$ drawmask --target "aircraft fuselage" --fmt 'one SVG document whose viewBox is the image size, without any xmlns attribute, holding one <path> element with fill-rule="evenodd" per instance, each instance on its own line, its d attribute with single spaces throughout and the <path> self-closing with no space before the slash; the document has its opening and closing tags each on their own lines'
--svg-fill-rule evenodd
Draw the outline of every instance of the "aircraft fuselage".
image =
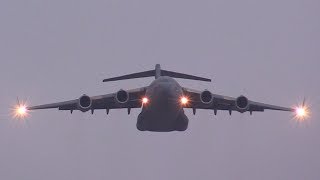
<svg viewBox="0 0 320 180">
<path fill-rule="evenodd" d="M 188 126 L 188 120 L 180 103 L 180 99 L 183 95 L 183 91 L 182 88 L 177 81 L 170 77 L 165 76 L 161 76 L 153 81 L 147 89 L 146 92 L 146 96 L 149 100 L 143 107 L 141 112 L 138 117 L 137 124 L 138 130 L 145 131 L 165 132 L 174 131 L 185 131 Z"/>
</svg>

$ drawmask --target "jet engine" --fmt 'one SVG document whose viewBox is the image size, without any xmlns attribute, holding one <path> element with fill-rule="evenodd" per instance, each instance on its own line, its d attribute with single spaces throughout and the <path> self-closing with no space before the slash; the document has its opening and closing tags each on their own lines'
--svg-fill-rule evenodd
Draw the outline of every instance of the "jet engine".
<svg viewBox="0 0 320 180">
<path fill-rule="evenodd" d="M 127 91 L 120 89 L 122 90 L 120 90 L 117 92 L 115 97 L 116 101 L 116 102 L 121 103 L 126 103 L 129 99 L 129 93 Z"/>
<path fill-rule="evenodd" d="M 200 97 L 201 102 L 205 104 L 211 104 L 213 100 L 213 97 L 211 92 L 207 90 L 203 90 L 205 91 L 201 92 Z"/>
<path fill-rule="evenodd" d="M 92 99 L 88 96 L 86 95 L 82 95 L 78 100 L 78 107 L 80 111 L 85 112 L 89 110 L 91 108 L 92 104 Z"/>
<path fill-rule="evenodd" d="M 249 108 L 249 100 L 244 96 L 240 96 L 236 99 L 235 104 L 235 105 L 238 111 L 242 113 L 248 110 Z"/>
</svg>

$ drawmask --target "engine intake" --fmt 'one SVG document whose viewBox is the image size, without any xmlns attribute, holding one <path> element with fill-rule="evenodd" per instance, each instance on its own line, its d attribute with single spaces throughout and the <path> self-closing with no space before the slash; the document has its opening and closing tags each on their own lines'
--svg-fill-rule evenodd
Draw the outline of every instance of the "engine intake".
<svg viewBox="0 0 320 180">
<path fill-rule="evenodd" d="M 200 97 L 201 102 L 205 104 L 211 104 L 213 100 L 213 97 L 211 92 L 207 90 L 203 90 L 205 91 L 201 92 Z"/>
<path fill-rule="evenodd" d="M 126 103 L 129 99 L 129 95 L 127 91 L 123 90 L 119 90 L 116 94 L 115 98 L 118 103 Z"/>
<path fill-rule="evenodd" d="M 82 95 L 79 99 L 78 101 L 78 105 L 79 109 L 83 112 L 87 111 L 91 108 L 92 104 L 92 101 L 90 97 L 86 95 Z"/>
<path fill-rule="evenodd" d="M 244 112 L 248 110 L 249 108 L 249 100 L 244 96 L 240 96 L 236 99 L 235 103 L 236 107 L 237 108 L 239 112 Z"/>
</svg>

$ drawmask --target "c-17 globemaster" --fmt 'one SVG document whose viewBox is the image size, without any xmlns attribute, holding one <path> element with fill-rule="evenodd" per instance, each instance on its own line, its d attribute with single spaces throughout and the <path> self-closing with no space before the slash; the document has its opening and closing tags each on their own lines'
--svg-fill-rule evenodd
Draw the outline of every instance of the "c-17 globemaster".
<svg viewBox="0 0 320 180">
<path fill-rule="evenodd" d="M 138 117 L 136 126 L 138 130 L 143 131 L 165 132 L 176 131 L 185 131 L 188 127 L 188 118 L 184 112 L 184 108 L 191 108 L 196 115 L 196 109 L 208 109 L 213 110 L 216 116 L 218 110 L 223 110 L 228 111 L 231 116 L 232 111 L 237 111 L 241 113 L 248 112 L 252 113 L 257 111 L 262 112 L 265 110 L 270 110 L 289 111 L 294 112 L 296 116 L 303 117 L 308 113 L 304 105 L 298 108 L 290 108 L 271 105 L 252 101 L 243 95 L 236 98 L 216 94 L 212 93 L 208 90 L 199 91 L 183 87 L 173 78 L 179 78 L 211 82 L 210 79 L 161 69 L 158 63 L 153 70 L 141 72 L 105 79 L 102 81 L 105 82 L 154 76 L 155 78 L 149 86 L 143 87 L 137 89 L 125 90 L 121 89 L 117 92 L 98 96 L 89 96 L 84 94 L 78 99 L 50 104 L 26 107 L 19 103 L 16 112 L 20 117 L 28 111 L 32 110 L 56 108 L 60 110 L 68 110 L 72 113 L 75 109 L 84 112 L 89 111 L 93 114 L 96 109 L 104 109 L 108 114 L 110 109 L 119 109 L 123 108 L 127 109 L 129 115 L 132 108 L 142 108 L 141 112 Z"/>
</svg>

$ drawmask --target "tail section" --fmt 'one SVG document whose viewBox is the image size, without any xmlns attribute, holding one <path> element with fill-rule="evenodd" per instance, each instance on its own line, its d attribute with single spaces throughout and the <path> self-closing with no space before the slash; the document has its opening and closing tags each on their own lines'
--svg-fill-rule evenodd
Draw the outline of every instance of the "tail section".
<svg viewBox="0 0 320 180">
<path fill-rule="evenodd" d="M 149 70 L 151 71 L 147 71 L 136 73 L 120 76 L 106 79 L 103 80 L 103 82 L 116 81 L 120 80 L 133 79 L 137 78 L 150 77 L 155 76 L 154 70 Z"/>
<path fill-rule="evenodd" d="M 187 79 L 194 80 L 204 81 L 211 82 L 211 79 L 195 76 L 181 73 L 170 71 L 162 70 L 161 73 L 162 76 L 167 76 L 175 78 Z"/>
<path fill-rule="evenodd" d="M 160 64 L 158 64 L 155 66 L 155 70 L 146 71 L 135 73 L 125 75 L 111 78 L 105 79 L 102 81 L 105 82 L 121 80 L 131 79 L 147 77 L 153 77 L 153 75 L 156 79 L 160 77 L 161 76 L 167 76 L 175 78 L 189 79 L 194 80 L 204 81 L 211 82 L 211 79 L 195 76 L 181 73 L 170 71 L 165 70 L 161 70 Z"/>
<path fill-rule="evenodd" d="M 156 64 L 155 69 L 155 79 L 159 78 L 161 75 L 161 68 L 160 64 Z"/>
</svg>

